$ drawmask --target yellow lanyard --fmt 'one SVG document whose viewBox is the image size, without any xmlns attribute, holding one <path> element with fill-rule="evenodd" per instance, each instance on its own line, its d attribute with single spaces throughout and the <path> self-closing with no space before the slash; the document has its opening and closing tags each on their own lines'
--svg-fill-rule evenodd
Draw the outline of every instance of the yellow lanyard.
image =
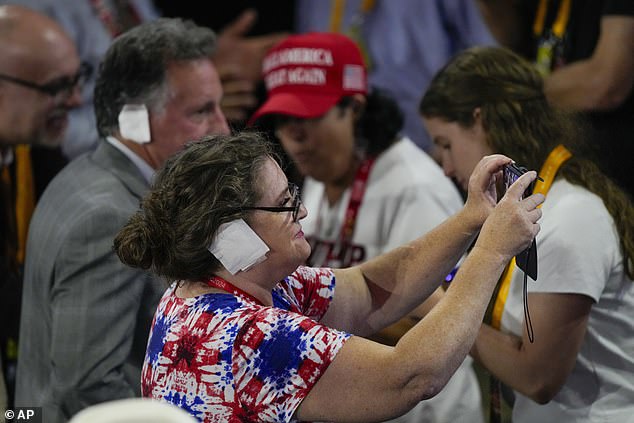
<svg viewBox="0 0 634 423">
<path fill-rule="evenodd" d="M 558 12 L 557 17 L 552 27 L 552 33 L 561 40 L 563 36 L 569 20 L 571 4 L 571 0 L 561 0 Z M 541 37 L 544 27 L 548 0 L 540 0 L 536 14 L 535 20 L 533 26 L 533 34 L 537 37 Z"/>
<path fill-rule="evenodd" d="M 16 183 L 16 196 L 15 205 L 17 244 L 16 259 L 19 264 L 23 264 L 25 257 L 26 241 L 29 223 L 34 210 L 35 200 L 35 192 L 32 165 L 29 145 L 19 145 L 15 147 Z"/>
<path fill-rule="evenodd" d="M 370 53 L 362 33 L 363 23 L 367 14 L 375 7 L 376 0 L 363 0 L 360 5 L 360 9 L 352 18 L 349 26 L 346 32 L 347 35 L 356 42 L 360 50 L 365 64 L 368 71 L 372 68 L 372 62 Z M 342 23 L 345 7 L 345 0 L 332 0 L 332 9 L 329 28 L 330 32 L 341 32 Z"/>
<path fill-rule="evenodd" d="M 340 32 L 345 8 L 345 0 L 331 0 L 332 6 L 332 10 L 330 18 L 329 31 L 332 32 Z M 360 11 L 362 15 L 366 14 L 374 8 L 376 0 L 363 0 L 361 4 Z"/>
<path fill-rule="evenodd" d="M 543 181 L 537 180 L 533 192 L 538 193 L 547 194 L 561 165 L 571 157 L 572 153 L 562 145 L 558 145 L 548 156 L 541 169 L 539 174 Z M 500 329 L 503 311 L 508 297 L 512 277 L 516 263 L 514 257 L 507 266 L 502 276 L 499 290 L 493 306 L 491 324 L 495 329 Z"/>
</svg>

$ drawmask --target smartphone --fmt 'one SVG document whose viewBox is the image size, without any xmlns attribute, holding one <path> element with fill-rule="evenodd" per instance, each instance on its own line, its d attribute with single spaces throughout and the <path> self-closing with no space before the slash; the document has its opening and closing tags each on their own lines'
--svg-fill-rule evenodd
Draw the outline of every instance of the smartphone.
<svg viewBox="0 0 634 423">
<path fill-rule="evenodd" d="M 516 263 L 518 267 L 534 280 L 537 281 L 537 251 L 535 238 L 533 240 L 530 247 L 520 253 L 516 257 Z M 527 169 L 514 163 L 505 166 L 503 172 L 503 178 L 504 192 L 523 174 L 527 172 Z M 533 181 L 523 194 L 523 198 L 530 196 L 533 192 L 535 181 Z"/>
<path fill-rule="evenodd" d="M 503 175 L 504 193 L 520 176 L 528 171 L 525 167 L 513 163 L 509 164 L 504 167 Z M 523 195 L 523 198 L 530 196 L 533 192 L 535 181 L 533 181 L 525 191 Z"/>
</svg>

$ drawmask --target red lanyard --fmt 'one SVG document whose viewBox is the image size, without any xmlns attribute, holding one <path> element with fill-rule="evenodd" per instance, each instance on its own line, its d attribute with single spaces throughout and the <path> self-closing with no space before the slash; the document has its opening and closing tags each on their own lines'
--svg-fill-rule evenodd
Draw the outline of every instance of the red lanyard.
<svg viewBox="0 0 634 423">
<path fill-rule="evenodd" d="M 219 277 L 215 276 L 206 281 L 208 286 L 218 288 L 228 292 L 229 293 L 255 303 L 259 305 L 264 305 L 261 301 L 252 295 L 246 292 L 227 281 Z"/>
<path fill-rule="evenodd" d="M 364 160 L 357 171 L 351 188 L 351 195 L 345 215 L 343 225 L 340 234 L 340 240 L 345 243 L 347 243 L 351 241 L 356 223 L 356 220 L 358 213 L 367 185 L 367 183 L 371 169 L 375 161 L 375 157 L 371 157 Z"/>
<path fill-rule="evenodd" d="M 364 159 L 359 168 L 358 168 L 351 186 L 351 194 L 345 214 L 343 224 L 337 241 L 342 245 L 351 241 L 353 235 L 358 213 L 367 185 L 367 183 L 371 169 L 375 161 L 374 157 Z M 317 224 L 316 237 L 321 237 L 321 212 L 318 216 Z M 322 204 L 319 209 L 321 211 Z M 323 205 L 323 196 L 322 203 Z"/>
<path fill-rule="evenodd" d="M 111 9 L 107 7 L 104 0 L 90 0 L 98 16 L 111 35 L 115 37 L 129 29 L 125 26 L 131 26 L 123 24 L 121 19 L 117 19 L 113 14 Z M 137 11 L 130 1 L 125 1 L 126 13 L 129 15 L 133 25 L 141 24 L 141 19 Z"/>
</svg>

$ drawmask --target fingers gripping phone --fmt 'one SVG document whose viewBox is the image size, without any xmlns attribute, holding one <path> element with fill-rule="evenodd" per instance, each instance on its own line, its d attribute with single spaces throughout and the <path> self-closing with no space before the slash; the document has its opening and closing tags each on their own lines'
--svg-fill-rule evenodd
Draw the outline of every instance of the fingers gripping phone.
<svg viewBox="0 0 634 423">
<path fill-rule="evenodd" d="M 516 255 L 516 263 L 518 267 L 534 280 L 537 280 L 537 253 L 536 242 L 534 238 L 532 243 L 527 249 Z M 523 173 L 527 172 L 527 169 L 514 163 L 504 166 L 503 175 L 504 193 Z M 533 192 L 535 181 L 533 181 L 523 194 L 523 198 L 530 196 Z"/>
</svg>

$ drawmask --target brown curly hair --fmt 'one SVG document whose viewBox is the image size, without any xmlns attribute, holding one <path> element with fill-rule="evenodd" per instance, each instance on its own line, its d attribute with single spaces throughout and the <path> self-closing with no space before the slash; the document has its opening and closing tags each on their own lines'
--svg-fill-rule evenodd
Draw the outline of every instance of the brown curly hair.
<svg viewBox="0 0 634 423">
<path fill-rule="evenodd" d="M 258 180 L 259 173 L 267 159 L 278 160 L 270 143 L 258 134 L 245 132 L 237 135 L 223 135 L 207 136 L 197 141 L 188 143 L 182 151 L 168 160 L 159 172 L 152 188 L 142 201 L 140 211 L 133 215 L 125 227 L 115 237 L 114 248 L 121 261 L 130 266 L 150 270 L 170 280 L 197 281 L 211 277 L 221 267 L 220 263 L 207 249 L 221 224 L 240 218 L 247 218 L 239 208 L 255 204 L 262 195 Z"/>
</svg>

